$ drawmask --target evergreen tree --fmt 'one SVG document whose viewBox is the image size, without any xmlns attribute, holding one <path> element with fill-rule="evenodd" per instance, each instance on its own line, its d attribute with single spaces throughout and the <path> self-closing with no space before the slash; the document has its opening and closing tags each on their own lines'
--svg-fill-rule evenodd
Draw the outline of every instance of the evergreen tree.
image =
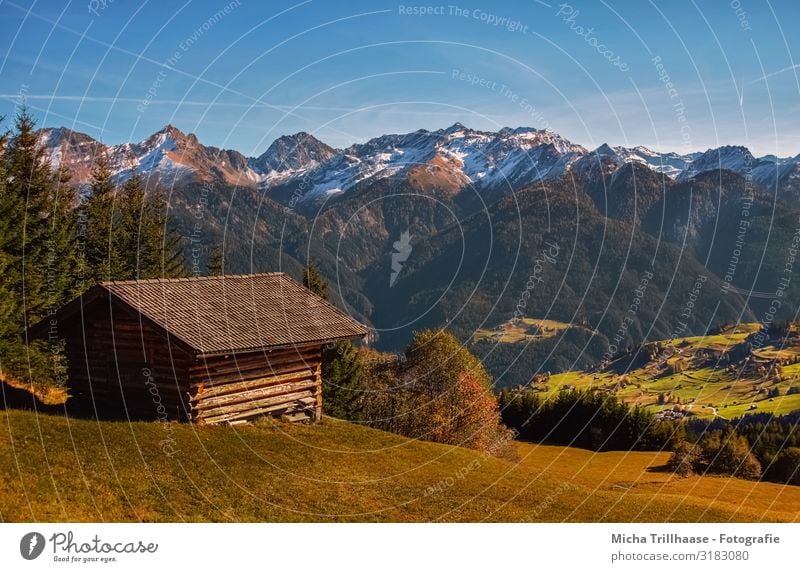
<svg viewBox="0 0 800 572">
<path fill-rule="evenodd" d="M 18 268 L 4 278 L 23 302 L 26 314 L 22 317 L 24 322 L 31 323 L 44 316 L 48 308 L 62 304 L 74 291 L 75 248 L 73 237 L 75 227 L 74 190 L 69 183 L 70 175 L 63 167 L 52 171 L 46 157 L 43 146 L 39 144 L 33 119 L 24 108 L 16 117 L 15 132 L 9 142 L 5 153 L 7 173 L 6 192 L 8 196 L 3 209 L 10 211 L 7 216 L 19 217 L 8 220 L 4 250 L 12 260 L 18 261 Z"/>
<path fill-rule="evenodd" d="M 800 486 L 800 448 L 794 447 L 788 447 L 778 453 L 768 471 L 767 475 L 771 480 L 796 486 Z"/>
<path fill-rule="evenodd" d="M 117 279 L 139 279 L 180 277 L 186 274 L 179 236 L 167 228 L 168 214 L 166 197 L 159 191 L 154 192 L 151 197 L 147 197 L 141 176 L 134 172 L 121 188 L 119 227 L 114 233 L 113 243 L 120 260 Z"/>
<path fill-rule="evenodd" d="M 112 172 L 107 157 L 103 154 L 99 154 L 91 171 L 89 191 L 85 202 L 81 209 L 81 215 L 85 226 L 84 235 L 84 260 L 86 268 L 86 278 L 90 284 L 105 280 L 109 280 L 120 273 L 117 249 L 113 247 L 112 234 L 116 229 L 114 224 L 115 206 L 115 188 Z"/>
<path fill-rule="evenodd" d="M 169 206 L 166 196 L 158 189 L 147 201 L 146 206 L 148 221 L 145 227 L 151 263 L 154 264 L 155 271 L 150 271 L 151 277 L 160 277 L 169 278 L 186 277 L 187 271 L 181 239 L 179 234 L 169 228 L 168 222 Z"/>
<path fill-rule="evenodd" d="M 61 371 L 60 345 L 55 341 L 49 348 L 42 342 L 25 344 L 24 333 L 27 326 L 36 322 L 65 302 L 75 292 L 76 247 L 74 241 L 75 224 L 74 191 L 69 182 L 69 173 L 63 168 L 52 170 L 38 139 L 34 121 L 25 108 L 16 117 L 14 131 L 3 146 L 2 186 L 0 190 L 0 253 L 0 287 L 4 300 L 0 305 L 2 348 L 0 357 L 3 373 L 21 379 L 30 374 L 32 383 L 45 384 Z"/>
<path fill-rule="evenodd" d="M 11 367 L 10 360 L 21 354 L 23 349 L 20 335 L 21 307 L 18 296 L 21 289 L 21 276 L 20 272 L 21 256 L 17 249 L 22 236 L 20 222 L 23 218 L 24 206 L 21 196 L 11 191 L 7 183 L 6 158 L 8 135 L 3 135 L 0 139 L 4 159 L 0 161 L 0 374 L 5 374 Z"/>
<path fill-rule="evenodd" d="M 121 187 L 119 226 L 118 230 L 114 232 L 113 239 L 114 250 L 119 254 L 119 267 L 115 279 L 133 279 L 144 278 L 140 272 L 140 262 L 142 258 L 149 260 L 147 256 L 142 257 L 142 247 L 140 236 L 142 216 L 145 212 L 145 192 L 141 178 L 138 173 L 134 171 Z"/>
<path fill-rule="evenodd" d="M 179 237 L 167 228 L 167 202 L 160 192 L 147 197 L 140 177 L 134 173 L 118 194 L 115 190 L 111 170 L 102 156 L 93 168 L 89 196 L 84 204 L 77 208 L 75 191 L 70 182 L 70 173 L 63 167 L 52 168 L 37 134 L 34 121 L 25 108 L 16 117 L 13 132 L 0 138 L 0 374 L 40 385 L 50 385 L 64 380 L 64 363 L 57 325 L 47 341 L 25 339 L 26 328 L 44 318 L 87 287 L 99 280 L 181 276 L 185 274 Z M 121 195 L 120 207 L 115 211 L 116 194 Z"/>
<path fill-rule="evenodd" d="M 324 346 L 322 354 L 323 401 L 326 414 L 340 418 L 355 420 L 359 417 L 358 411 L 360 407 L 358 403 L 363 397 L 363 377 L 366 373 L 367 369 L 363 356 L 350 340 L 346 340 Z M 303 285 L 322 298 L 327 300 L 327 282 L 313 263 L 309 263 L 303 275 Z"/>
<path fill-rule="evenodd" d="M 19 263 L 11 279 L 17 300 L 21 302 L 28 318 L 33 321 L 42 316 L 46 298 L 45 294 L 47 270 L 46 266 L 49 210 L 49 200 L 53 194 L 52 189 L 54 182 L 53 175 L 45 160 L 43 149 L 38 143 L 35 131 L 35 122 L 26 109 L 22 109 L 16 117 L 14 134 L 10 140 L 6 151 L 8 176 L 7 190 L 21 205 L 17 212 L 20 217 L 11 222 L 13 228 L 8 246 L 11 257 Z M 20 314 L 19 319 L 24 323 L 26 316 Z"/>
<path fill-rule="evenodd" d="M 325 346 L 322 353 L 322 359 L 323 401 L 326 415 L 344 419 L 355 420 L 359 418 L 359 402 L 363 397 L 364 376 L 367 372 L 366 364 L 361 352 L 348 340 Z"/>
<path fill-rule="evenodd" d="M 327 282 L 319 272 L 317 267 L 312 263 L 310 261 L 303 275 L 303 285 L 322 298 L 327 300 L 327 290 L 328 286 Z"/>
<path fill-rule="evenodd" d="M 50 202 L 51 206 L 47 232 L 48 251 L 47 262 L 47 290 L 48 294 L 47 307 L 48 312 L 54 311 L 63 304 L 70 300 L 82 290 L 82 285 L 77 282 L 78 255 L 75 239 L 77 225 L 76 192 L 71 183 L 71 174 L 65 166 L 59 166 L 54 173 L 54 186 Z"/>
<path fill-rule="evenodd" d="M 207 276 L 220 276 L 224 275 L 224 263 L 223 250 L 221 246 L 214 246 L 211 251 L 210 257 L 207 266 Z"/>
</svg>

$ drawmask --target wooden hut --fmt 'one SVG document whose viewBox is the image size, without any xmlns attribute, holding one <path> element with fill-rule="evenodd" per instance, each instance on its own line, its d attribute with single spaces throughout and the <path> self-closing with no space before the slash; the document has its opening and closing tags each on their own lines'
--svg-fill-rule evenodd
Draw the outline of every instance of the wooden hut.
<svg viewBox="0 0 800 572">
<path fill-rule="evenodd" d="M 248 275 L 107 282 L 96 286 L 31 329 L 32 336 L 64 339 L 68 364 L 70 405 L 102 418 L 157 419 L 177 419 L 201 423 L 239 423 L 264 415 L 279 416 L 294 421 L 318 421 L 322 412 L 321 379 L 321 349 L 327 343 L 366 336 L 368 329 L 282 272 Z"/>
</svg>

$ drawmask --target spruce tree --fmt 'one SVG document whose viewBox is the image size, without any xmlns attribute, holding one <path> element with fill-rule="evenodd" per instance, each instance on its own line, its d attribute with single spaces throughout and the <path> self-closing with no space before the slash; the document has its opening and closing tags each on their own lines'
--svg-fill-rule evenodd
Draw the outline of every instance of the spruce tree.
<svg viewBox="0 0 800 572">
<path fill-rule="evenodd" d="M 53 172 L 54 182 L 51 191 L 48 225 L 46 230 L 48 255 L 47 256 L 47 307 L 48 313 L 55 310 L 82 291 L 82 284 L 78 283 L 77 269 L 78 255 L 75 239 L 77 225 L 76 192 L 71 182 L 71 172 L 64 166 L 60 166 Z"/>
<path fill-rule="evenodd" d="M 0 160 L 0 375 L 8 375 L 9 371 L 14 369 L 11 361 L 18 361 L 23 352 L 21 336 L 21 307 L 18 296 L 21 289 L 21 256 L 17 251 L 22 236 L 20 223 L 23 219 L 24 203 L 19 195 L 13 192 L 7 183 L 6 156 L 8 136 L 4 134 L 0 139 L 2 150 L 2 160 Z"/>
<path fill-rule="evenodd" d="M 327 300 L 327 289 L 328 285 L 327 282 L 312 262 L 309 263 L 303 275 L 303 285 L 322 298 Z"/>
<path fill-rule="evenodd" d="M 13 132 L 3 150 L 3 168 L 0 210 L 3 221 L 0 225 L 0 263 L 2 290 L 7 301 L 0 305 L 1 332 L 3 345 L 3 372 L 21 380 L 29 373 L 31 383 L 45 384 L 52 379 L 60 360 L 57 342 L 48 347 L 46 343 L 25 340 L 25 329 L 64 303 L 75 291 L 76 248 L 74 238 L 75 227 L 74 190 L 69 183 L 70 175 L 64 167 L 52 170 L 36 132 L 34 120 L 24 107 L 17 115 Z"/>
<path fill-rule="evenodd" d="M 129 279 L 171 278 L 185 276 L 185 266 L 179 236 L 168 229 L 168 206 L 165 196 L 158 190 L 153 193 L 151 197 L 147 197 L 142 178 L 134 171 L 121 189 L 119 228 L 114 234 L 114 244 L 121 261 L 118 279 Z"/>
<path fill-rule="evenodd" d="M 221 246 L 214 246 L 212 248 L 207 266 L 207 276 L 220 276 L 224 275 L 224 263 L 223 250 Z"/>
<path fill-rule="evenodd" d="M 8 190 L 21 205 L 18 218 L 12 221 L 13 228 L 11 240 L 8 245 L 9 251 L 18 265 L 14 270 L 15 293 L 31 320 L 41 317 L 45 303 L 47 242 L 48 202 L 52 194 L 53 176 L 45 160 L 43 148 L 38 144 L 34 121 L 25 108 L 18 113 L 15 122 L 15 131 L 9 142 L 7 150 Z M 21 314 L 20 319 L 24 322 L 25 316 Z"/>
<path fill-rule="evenodd" d="M 84 226 L 84 251 L 87 281 L 91 284 L 114 278 L 119 274 L 119 256 L 112 240 L 115 229 L 115 188 L 112 171 L 106 156 L 101 153 L 97 157 L 91 172 L 88 195 L 81 209 L 81 214 Z"/>
<path fill-rule="evenodd" d="M 359 349 L 349 339 L 323 346 L 322 355 L 323 400 L 326 414 L 336 417 L 353 420 L 357 420 L 359 416 L 359 401 L 363 396 L 361 389 L 367 369 L 364 359 Z M 322 298 L 327 300 L 328 283 L 313 263 L 309 263 L 303 275 L 303 285 Z"/>
<path fill-rule="evenodd" d="M 157 277 L 172 278 L 183 277 L 187 275 L 183 249 L 180 236 L 169 228 L 169 206 L 166 196 L 159 190 L 146 200 L 146 213 L 147 219 L 143 225 L 143 236 L 146 243 L 148 252 L 147 271 L 149 277 Z"/>
<path fill-rule="evenodd" d="M 142 182 L 141 177 L 134 171 L 121 187 L 119 229 L 113 233 L 113 247 L 119 254 L 119 267 L 115 278 L 125 280 L 140 278 L 140 260 L 141 256 L 140 227 L 142 216 L 145 211 L 145 193 Z"/>
</svg>

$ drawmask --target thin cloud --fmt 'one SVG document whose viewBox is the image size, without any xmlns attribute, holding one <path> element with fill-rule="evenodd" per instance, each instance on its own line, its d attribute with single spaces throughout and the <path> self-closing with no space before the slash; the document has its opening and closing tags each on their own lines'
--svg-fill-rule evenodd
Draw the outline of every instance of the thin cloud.
<svg viewBox="0 0 800 572">
<path fill-rule="evenodd" d="M 800 69 L 800 64 L 795 64 L 767 74 L 749 83 L 757 83 L 792 70 Z"/>
</svg>

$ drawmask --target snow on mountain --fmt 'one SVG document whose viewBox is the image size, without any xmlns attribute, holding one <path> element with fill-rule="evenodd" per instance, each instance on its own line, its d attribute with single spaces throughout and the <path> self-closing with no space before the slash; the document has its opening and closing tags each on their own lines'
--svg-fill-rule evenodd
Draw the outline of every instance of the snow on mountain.
<svg viewBox="0 0 800 572">
<path fill-rule="evenodd" d="M 64 127 L 39 130 L 38 138 L 39 144 L 43 147 L 51 165 L 56 166 L 66 162 L 70 167 L 74 179 L 78 181 L 87 180 L 94 162 L 95 154 L 104 146 L 89 136 Z"/>
<path fill-rule="evenodd" d="M 742 174 L 748 169 L 752 169 L 756 160 L 747 148 L 740 146 L 725 146 L 715 149 L 710 149 L 698 155 L 677 177 L 678 181 L 683 181 L 703 172 L 718 170 L 722 169 L 736 172 Z"/>
<path fill-rule="evenodd" d="M 514 129 L 505 128 L 497 132 L 476 131 L 457 123 L 449 128 L 435 131 L 419 130 L 411 133 L 380 136 L 362 144 L 355 144 L 313 167 L 312 172 L 303 174 L 313 182 L 305 198 L 311 198 L 341 193 L 367 180 L 394 177 L 406 177 L 412 184 L 440 189 L 447 192 L 456 192 L 468 186 L 484 188 L 506 186 L 517 187 L 536 181 L 554 178 L 563 174 L 571 162 L 587 150 L 550 131 L 525 128 Z"/>
<path fill-rule="evenodd" d="M 615 151 L 617 152 L 624 162 L 638 162 L 650 167 L 657 172 L 662 173 L 674 178 L 684 171 L 697 154 L 693 154 L 681 155 L 675 152 L 661 153 L 653 151 L 643 146 L 637 146 L 632 148 L 619 147 L 615 147 Z"/>
<path fill-rule="evenodd" d="M 682 182 L 702 172 L 727 169 L 752 178 L 754 182 L 766 187 L 777 184 L 800 186 L 800 156 L 787 160 L 771 156 L 756 158 L 743 146 L 727 146 L 692 154 L 660 153 L 641 146 L 631 148 L 604 144 L 591 151 L 562 137 L 553 131 L 526 127 L 501 129 L 496 132 L 474 130 L 457 123 L 445 129 L 383 135 L 341 150 L 332 148 L 305 132 L 278 137 L 260 157 L 248 158 L 238 152 L 202 145 L 195 136 L 168 125 L 141 142 L 107 146 L 86 135 L 63 128 L 41 130 L 39 136 L 53 165 L 65 161 L 72 169 L 74 181 L 86 183 L 96 153 L 106 153 L 115 173 L 123 180 L 135 169 L 143 175 L 170 185 L 190 181 L 220 181 L 225 184 L 269 189 L 302 185 L 304 201 L 341 193 L 371 180 L 399 178 L 418 188 L 454 194 L 468 188 L 479 191 L 498 192 L 558 178 L 571 171 L 589 177 L 613 175 L 623 165 L 636 163 Z"/>
<path fill-rule="evenodd" d="M 333 157 L 338 152 L 304 131 L 293 135 L 282 136 L 275 140 L 265 152 L 257 158 L 249 160 L 252 168 L 274 180 L 285 178 L 297 173 L 305 171 Z"/>
<path fill-rule="evenodd" d="M 693 161 L 677 176 L 677 180 L 684 181 L 700 173 L 721 170 L 727 170 L 735 172 L 756 184 L 766 188 L 787 184 L 791 174 L 797 171 L 800 166 L 800 156 L 793 158 L 781 158 L 771 155 L 757 158 L 744 146 L 724 146 L 716 149 L 710 149 L 695 156 Z"/>
<path fill-rule="evenodd" d="M 57 165 L 65 162 L 72 172 L 73 180 L 80 185 L 88 182 L 92 165 L 98 154 L 102 153 L 108 158 L 112 171 L 120 181 L 127 179 L 134 170 L 149 180 L 154 180 L 170 185 L 191 181 L 208 181 L 219 180 L 229 185 L 256 186 L 265 178 L 250 166 L 246 157 L 236 151 L 219 149 L 202 145 L 194 134 L 185 134 L 170 124 L 143 141 L 107 146 L 87 135 L 75 132 L 64 128 L 39 130 L 39 141 L 46 148 L 51 164 Z"/>
</svg>

